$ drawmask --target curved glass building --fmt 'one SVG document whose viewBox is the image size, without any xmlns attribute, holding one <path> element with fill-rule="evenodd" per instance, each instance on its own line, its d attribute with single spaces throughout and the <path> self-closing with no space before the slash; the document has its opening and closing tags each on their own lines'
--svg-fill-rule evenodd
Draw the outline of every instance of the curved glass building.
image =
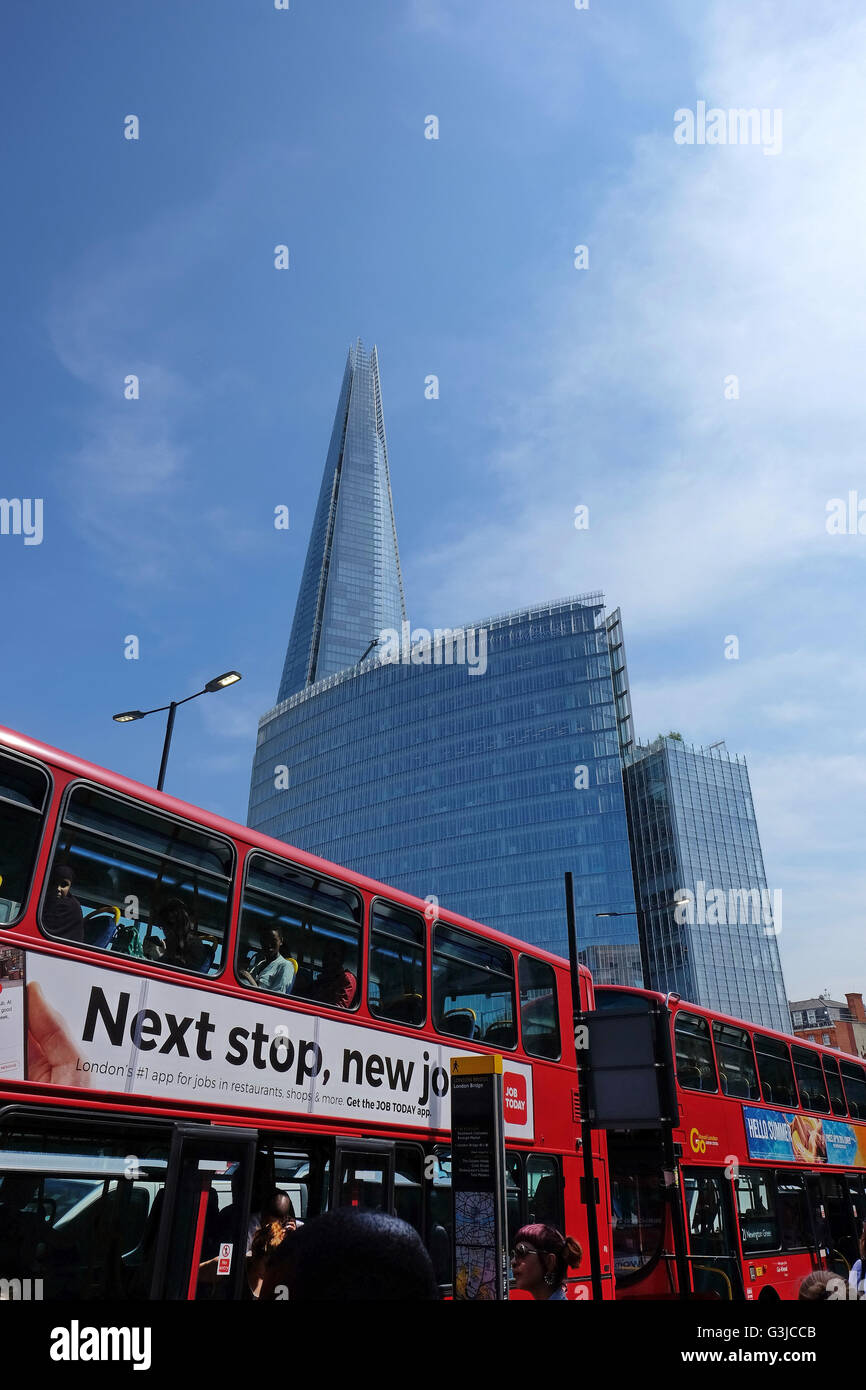
<svg viewBox="0 0 866 1390">
<path fill-rule="evenodd" d="M 620 756 L 631 735 L 618 614 L 607 620 L 602 595 L 595 593 L 506 614 L 463 629 L 413 633 L 406 619 L 391 495 L 377 358 L 357 344 L 349 353 L 276 707 L 261 718 L 251 784 L 250 826 L 556 952 L 567 954 L 563 874 L 573 872 L 580 953 L 599 982 L 643 983 Z"/>
</svg>

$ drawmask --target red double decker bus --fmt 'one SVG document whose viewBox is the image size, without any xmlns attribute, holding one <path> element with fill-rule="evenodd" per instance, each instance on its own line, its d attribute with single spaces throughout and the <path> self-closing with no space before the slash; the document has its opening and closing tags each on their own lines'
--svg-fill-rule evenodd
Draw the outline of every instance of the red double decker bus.
<svg viewBox="0 0 866 1390">
<path fill-rule="evenodd" d="M 595 1005 L 602 1010 L 647 1010 L 659 1015 L 656 1062 L 673 1086 L 670 1120 L 656 1129 L 608 1133 L 617 1298 L 662 1298 L 684 1293 L 726 1299 L 795 1300 L 803 1277 L 816 1269 L 831 1269 L 846 1279 L 855 1261 L 866 1212 L 866 1068 L 853 1057 L 701 1008 L 672 995 L 599 985 Z"/>
<path fill-rule="evenodd" d="M 14 733 L 0 728 L 0 1280 L 39 1280 L 44 1299 L 180 1299 L 241 1297 L 249 1236 L 268 1197 L 284 1191 L 299 1222 L 341 1203 L 394 1212 L 421 1232 L 443 1291 L 451 1290 L 449 1060 L 488 1051 L 503 1054 L 508 1234 L 527 1221 L 551 1222 L 580 1240 L 585 1261 L 569 1280 L 569 1297 L 590 1297 L 586 1211 L 583 1205 L 570 976 L 567 962 L 407 895 Z M 594 1149 L 603 1297 L 613 1297 L 604 1138 L 597 1135 Z M 591 979 L 580 976 L 582 1008 L 593 1006 Z"/>
</svg>

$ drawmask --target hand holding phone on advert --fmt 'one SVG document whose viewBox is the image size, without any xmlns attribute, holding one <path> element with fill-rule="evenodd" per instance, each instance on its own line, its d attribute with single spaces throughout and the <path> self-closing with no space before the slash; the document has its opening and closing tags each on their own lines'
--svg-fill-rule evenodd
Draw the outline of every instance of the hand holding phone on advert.
<svg viewBox="0 0 866 1390">
<path fill-rule="evenodd" d="M 46 1001 L 38 983 L 32 982 L 27 985 L 27 1020 L 28 1026 L 27 1079 L 33 1082 L 80 1087 L 89 1085 L 89 1074 L 78 1070 L 79 1052 L 68 1032 L 65 1021 Z"/>
</svg>

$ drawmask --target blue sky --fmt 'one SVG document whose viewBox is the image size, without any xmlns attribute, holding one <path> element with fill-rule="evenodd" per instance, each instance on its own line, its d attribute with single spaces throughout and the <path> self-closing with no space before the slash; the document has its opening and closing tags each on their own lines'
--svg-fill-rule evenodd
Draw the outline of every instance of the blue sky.
<svg viewBox="0 0 866 1390">
<path fill-rule="evenodd" d="M 826 503 L 856 488 L 863 499 L 864 182 L 866 16 L 855 0 L 594 1 L 582 12 L 568 0 L 293 0 L 287 13 L 265 0 L 38 7 L 10 0 L 3 11 L 8 74 L 0 95 L 7 150 L 4 169 L 7 330 L 3 342 L 2 497 L 44 498 L 44 543 L 0 535 L 4 620 L 1 722 L 141 779 L 154 780 L 163 732 L 158 720 L 116 727 L 110 714 L 188 694 L 228 666 L 243 671 L 243 685 L 180 711 L 166 789 L 243 821 L 257 716 L 274 701 L 347 346 L 357 335 L 379 347 L 397 523 L 409 610 L 414 623 L 435 627 L 599 587 L 622 609 L 638 735 L 670 729 L 747 754 L 771 889 L 783 890 L 782 957 L 791 996 L 864 989 L 866 758 L 863 580 L 866 537 L 827 534 Z M 783 149 L 676 145 L 673 112 L 697 104 L 782 109 Z M 140 376 L 141 400 L 123 400 L 126 374 Z M 273 530 L 275 505 L 290 507 L 290 531 Z M 291 269 L 273 269 L 276 244 L 289 244 Z M 122 138 L 126 115 L 139 115 L 140 140 Z M 424 377 L 440 376 L 440 399 L 424 400 Z M 589 530 L 573 528 L 575 505 L 590 506 Z M 573 268 L 575 244 L 589 246 L 589 269 Z M 140 660 L 124 660 L 126 635 L 140 638 Z M 439 141 L 423 138 L 428 114 L 440 118 Z M 724 399 L 728 375 L 739 377 L 739 399 Z M 739 637 L 739 659 L 724 658 L 727 636 Z"/>
</svg>

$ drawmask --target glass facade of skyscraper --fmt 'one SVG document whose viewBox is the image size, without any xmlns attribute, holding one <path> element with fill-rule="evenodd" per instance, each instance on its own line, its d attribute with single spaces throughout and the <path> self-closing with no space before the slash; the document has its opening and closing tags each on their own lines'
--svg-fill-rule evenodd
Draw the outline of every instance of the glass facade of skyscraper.
<svg viewBox="0 0 866 1390">
<path fill-rule="evenodd" d="M 365 352 L 359 340 L 349 351 L 297 601 L 278 699 L 283 699 L 308 685 L 357 663 L 382 628 L 399 628 L 406 615 L 391 494 L 377 351 Z"/>
<path fill-rule="evenodd" d="M 635 872 L 650 988 L 674 992 L 697 1003 L 786 1032 L 791 1030 L 776 933 L 781 929 L 781 897 L 768 891 L 746 763 L 721 748 L 696 749 L 676 739 L 664 737 L 645 747 L 632 748 L 625 755 L 625 780 Z"/>
<path fill-rule="evenodd" d="M 261 719 L 251 788 L 249 823 L 257 829 L 442 905 L 561 954 L 567 954 L 564 872 L 573 873 L 580 952 L 599 981 L 642 984 L 642 978 L 617 727 L 623 711 L 615 696 L 609 634 L 601 595 L 595 594 L 512 613 L 474 626 L 487 632 L 486 669 L 434 660 L 382 665 L 374 658 L 291 694 Z"/>
</svg>

